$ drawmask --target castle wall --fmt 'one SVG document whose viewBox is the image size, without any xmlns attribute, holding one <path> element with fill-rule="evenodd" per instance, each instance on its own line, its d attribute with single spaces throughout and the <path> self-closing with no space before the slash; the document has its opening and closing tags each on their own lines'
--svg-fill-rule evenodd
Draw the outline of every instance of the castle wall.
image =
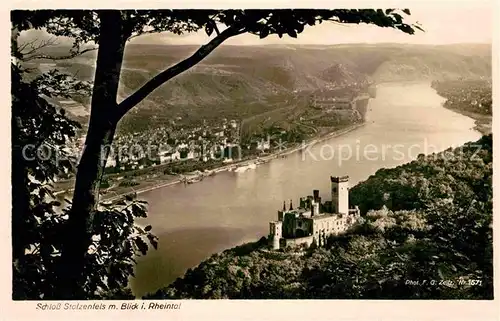
<svg viewBox="0 0 500 321">
<path fill-rule="evenodd" d="M 292 236 L 284 236 L 278 240 L 277 237 L 273 242 L 273 248 L 275 249 L 284 248 L 290 246 L 296 246 L 305 243 L 309 246 L 315 241 L 317 245 L 322 246 L 326 243 L 327 238 L 332 235 L 338 235 L 343 233 L 355 222 L 356 218 L 354 215 L 338 214 L 331 215 L 329 214 L 324 214 L 311 218 L 292 218 L 294 219 L 289 221 L 294 223 L 290 226 L 296 226 Z M 302 231 L 300 234 L 298 230 Z"/>
<path fill-rule="evenodd" d="M 283 218 L 283 231 L 282 233 L 283 237 L 294 237 L 295 229 L 295 215 L 287 213 L 286 213 Z"/>
<path fill-rule="evenodd" d="M 305 243 L 308 247 L 309 246 L 313 243 L 313 235 L 299 238 L 287 239 L 283 239 L 284 247 L 295 247 Z"/>
<path fill-rule="evenodd" d="M 295 221 L 295 225 L 294 236 L 297 237 L 308 236 L 312 234 L 312 220 L 308 218 L 299 218 Z"/>
<path fill-rule="evenodd" d="M 291 238 L 307 236 L 312 233 L 312 223 L 310 219 L 311 218 L 298 216 L 290 213 L 290 214 L 286 213 L 284 217 L 283 224 L 283 229 L 282 236 L 286 238 Z"/>
<path fill-rule="evenodd" d="M 276 250 L 280 248 L 280 240 L 282 236 L 282 222 L 280 221 L 272 221 L 274 222 L 270 222 L 270 231 L 269 237 L 270 245 Z"/>
<path fill-rule="evenodd" d="M 320 217 L 313 222 L 313 235 L 318 245 L 322 245 L 329 236 L 333 235 L 337 235 L 342 233 L 346 231 L 351 225 L 354 221 L 349 216 L 344 214 L 345 215 L 336 215 L 326 216 Z"/>
</svg>

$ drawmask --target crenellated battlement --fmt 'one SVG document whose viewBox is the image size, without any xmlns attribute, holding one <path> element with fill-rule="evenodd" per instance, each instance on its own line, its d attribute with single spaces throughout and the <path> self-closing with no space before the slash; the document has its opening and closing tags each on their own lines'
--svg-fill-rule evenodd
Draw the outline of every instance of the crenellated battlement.
<svg viewBox="0 0 500 321">
<path fill-rule="evenodd" d="M 330 178 L 332 183 L 333 182 L 338 183 L 343 182 L 348 182 L 349 180 L 349 176 L 344 176 L 336 177 L 332 176 Z"/>
<path fill-rule="evenodd" d="M 331 235 L 336 235 L 344 232 L 358 220 L 360 216 L 359 207 L 349 208 L 348 197 L 348 193 L 349 176 L 335 177 L 331 176 L 331 190 L 332 200 L 322 203 L 319 190 L 313 190 L 313 195 L 300 198 L 299 206 L 294 209 L 291 200 L 289 209 L 287 211 L 285 201 L 283 204 L 283 210 L 278 211 L 278 221 L 270 222 L 270 243 L 273 249 L 278 249 L 283 246 L 296 245 L 303 243 L 311 244 L 314 242 L 319 245 L 324 245 L 327 238 Z"/>
</svg>

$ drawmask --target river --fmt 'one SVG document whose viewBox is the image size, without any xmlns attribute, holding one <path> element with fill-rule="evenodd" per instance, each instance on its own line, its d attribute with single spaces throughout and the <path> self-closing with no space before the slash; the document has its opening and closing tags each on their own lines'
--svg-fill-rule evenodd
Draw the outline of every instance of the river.
<svg viewBox="0 0 500 321">
<path fill-rule="evenodd" d="M 135 277 L 131 281 L 133 291 L 137 297 L 167 285 L 184 274 L 187 269 L 195 266 L 212 254 L 245 242 L 254 241 L 268 234 L 268 222 L 277 218 L 277 210 L 281 209 L 284 199 L 288 205 L 291 199 L 296 206 L 299 197 L 312 194 L 312 189 L 319 189 L 322 200 L 329 200 L 330 176 L 350 175 L 350 187 L 367 178 L 381 168 L 393 167 L 415 159 L 419 153 L 427 154 L 481 138 L 481 134 L 473 130 L 474 120 L 441 107 L 444 100 L 430 87 L 430 83 L 389 83 L 379 85 L 376 98 L 370 100 L 366 117 L 366 125 L 344 135 L 321 142 L 306 150 L 289 155 L 285 158 L 273 160 L 254 169 L 240 173 L 223 172 L 195 184 L 188 185 L 178 184 L 144 193 L 139 196 L 149 202 L 149 217 L 139 224 L 151 224 L 155 233 L 160 239 L 158 251 L 150 250 L 147 256 L 138 259 Z"/>
</svg>

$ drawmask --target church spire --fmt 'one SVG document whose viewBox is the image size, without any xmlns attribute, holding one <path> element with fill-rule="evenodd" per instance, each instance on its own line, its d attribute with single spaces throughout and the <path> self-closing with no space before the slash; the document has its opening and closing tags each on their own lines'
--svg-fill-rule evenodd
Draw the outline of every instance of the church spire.
<svg viewBox="0 0 500 321">
<path fill-rule="evenodd" d="M 292 201 L 291 199 L 290 201 L 290 206 L 289 210 L 293 210 Z"/>
</svg>

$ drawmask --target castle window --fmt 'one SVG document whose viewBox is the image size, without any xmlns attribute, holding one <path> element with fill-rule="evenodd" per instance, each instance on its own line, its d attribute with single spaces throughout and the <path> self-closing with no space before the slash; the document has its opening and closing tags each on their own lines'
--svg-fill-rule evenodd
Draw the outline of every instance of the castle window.
<svg viewBox="0 0 500 321">
<path fill-rule="evenodd" d="M 337 192 L 337 188 L 335 187 L 333 187 L 333 192 L 336 193 Z"/>
</svg>

